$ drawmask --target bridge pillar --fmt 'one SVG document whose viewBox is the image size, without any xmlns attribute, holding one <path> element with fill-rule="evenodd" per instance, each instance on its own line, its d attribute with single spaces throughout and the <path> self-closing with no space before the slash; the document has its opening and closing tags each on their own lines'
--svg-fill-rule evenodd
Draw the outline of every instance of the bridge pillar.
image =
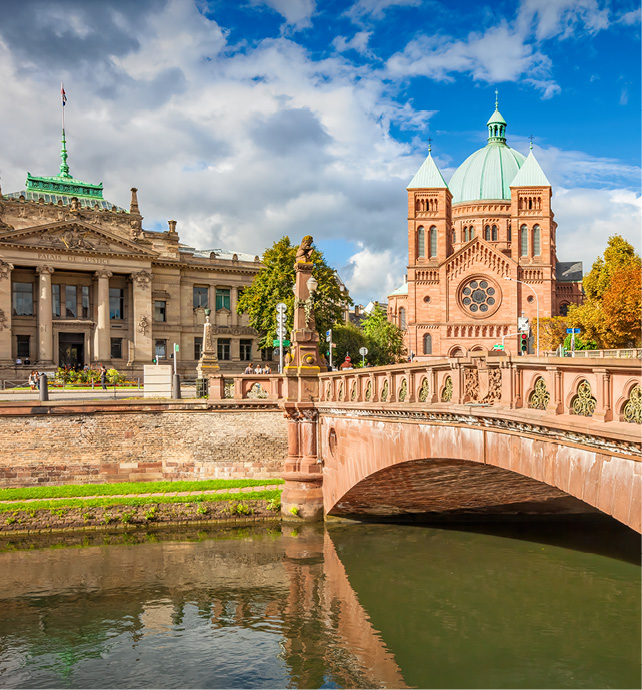
<svg viewBox="0 0 642 690">
<path fill-rule="evenodd" d="M 282 518 L 287 519 L 313 521 L 323 520 L 322 467 L 318 461 L 317 446 L 317 412 L 314 401 L 319 399 L 319 374 L 327 370 L 319 352 L 319 337 L 316 329 L 314 311 L 314 296 L 317 282 L 313 279 L 312 238 L 306 235 L 298 249 L 295 263 L 294 316 L 292 335 L 292 345 L 284 367 L 284 409 L 288 424 L 288 453 L 283 476 L 285 483 L 281 498 Z"/>
</svg>

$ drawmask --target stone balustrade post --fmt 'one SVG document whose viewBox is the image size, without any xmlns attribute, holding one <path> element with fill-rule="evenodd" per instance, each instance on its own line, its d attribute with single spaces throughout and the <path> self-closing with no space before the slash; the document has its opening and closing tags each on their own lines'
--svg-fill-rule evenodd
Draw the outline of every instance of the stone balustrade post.
<svg viewBox="0 0 642 690">
<path fill-rule="evenodd" d="M 209 398 L 213 400 L 222 400 L 225 396 L 225 392 L 224 379 L 221 374 L 213 374 L 208 377 L 208 388 Z"/>
<path fill-rule="evenodd" d="M 597 384 L 595 393 L 596 401 L 596 407 L 592 418 L 604 422 L 611 421 L 613 417 L 611 387 L 611 377 L 610 372 L 606 369 L 601 368 L 594 370 Z"/>
<path fill-rule="evenodd" d="M 546 411 L 552 414 L 563 414 L 563 398 L 562 383 L 563 379 L 562 372 L 555 366 L 546 367 L 546 374 L 544 378 L 550 396 Z"/>
</svg>

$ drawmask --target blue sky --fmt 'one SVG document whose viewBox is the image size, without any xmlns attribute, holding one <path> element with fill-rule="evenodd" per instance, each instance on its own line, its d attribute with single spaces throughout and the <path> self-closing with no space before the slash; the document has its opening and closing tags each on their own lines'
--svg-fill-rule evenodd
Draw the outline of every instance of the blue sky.
<svg viewBox="0 0 642 690">
<path fill-rule="evenodd" d="M 55 174 L 59 163 L 59 82 L 65 81 L 67 134 L 72 175 L 87 181 L 105 183 L 105 198 L 127 206 L 130 186 L 137 186 L 147 229 L 164 229 L 169 218 L 177 219 L 182 240 L 194 246 L 260 253 L 285 233 L 295 241 L 310 233 L 340 272 L 356 300 L 382 299 L 403 280 L 407 258 L 406 186 L 426 155 L 428 136 L 446 181 L 469 154 L 485 144 L 485 123 L 493 109 L 495 87 L 499 90 L 500 109 L 508 123 L 508 144 L 525 153 L 533 135 L 536 155 L 553 185 L 559 260 L 582 260 L 587 271 L 610 235 L 618 231 L 640 248 L 640 11 L 638 2 L 593 0 L 528 0 L 487 3 L 450 0 L 154 0 L 86 2 L 82 0 L 4 0 L 0 28 L 0 67 L 4 96 L 0 110 L 0 168 L 3 192 L 23 189 L 25 173 Z"/>
</svg>

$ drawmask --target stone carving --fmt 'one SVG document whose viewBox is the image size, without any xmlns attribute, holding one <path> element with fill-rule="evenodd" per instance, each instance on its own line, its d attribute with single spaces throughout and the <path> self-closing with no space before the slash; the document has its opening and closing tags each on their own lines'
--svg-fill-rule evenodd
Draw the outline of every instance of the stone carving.
<svg viewBox="0 0 642 690">
<path fill-rule="evenodd" d="M 53 273 L 55 269 L 51 266 L 47 265 L 42 265 L 37 267 L 36 268 L 36 272 L 39 274 L 53 274 Z"/>
<path fill-rule="evenodd" d="M 94 274 L 96 278 L 101 279 L 107 279 L 111 278 L 113 274 L 109 270 L 105 269 L 98 269 Z"/>
<path fill-rule="evenodd" d="M 424 378 L 419 392 L 419 402 L 426 402 L 430 393 L 429 387 L 429 383 L 428 378 Z"/>
<path fill-rule="evenodd" d="M 632 388 L 627 402 L 624 407 L 623 416 L 624 421 L 634 423 L 640 424 L 642 420 L 642 387 L 638 384 Z"/>
<path fill-rule="evenodd" d="M 311 259 L 313 237 L 308 235 L 308 236 L 303 237 L 302 241 L 297 251 L 296 256 L 296 262 L 305 263 L 309 263 Z"/>
<path fill-rule="evenodd" d="M 577 394 L 572 402 L 571 409 L 571 414 L 588 417 L 591 417 L 595 410 L 596 406 L 596 400 L 592 395 L 590 384 L 584 379 L 578 386 Z"/>
<path fill-rule="evenodd" d="M 9 328 L 6 324 L 8 320 L 3 310 L 1 308 L 0 310 L 0 332 L 5 328 Z"/>
<path fill-rule="evenodd" d="M 493 404 L 501 399 L 501 390 L 502 374 L 500 368 L 488 368 L 488 393 L 482 398 L 481 402 L 489 404 Z"/>
<path fill-rule="evenodd" d="M 10 263 L 4 261 L 0 258 L 0 281 L 4 279 L 10 279 L 10 274 L 14 267 L 14 265 Z"/>
<path fill-rule="evenodd" d="M 340 401 L 343 400 L 343 389 L 344 391 L 343 381 L 341 381 L 339 387 L 337 399 Z"/>
<path fill-rule="evenodd" d="M 451 376 L 447 376 L 445 380 L 441 395 L 441 402 L 451 402 L 453 395 L 453 384 Z"/>
<path fill-rule="evenodd" d="M 464 388 L 465 394 L 471 401 L 477 401 L 479 397 L 479 375 L 477 369 L 464 369 Z"/>
<path fill-rule="evenodd" d="M 145 270 L 141 270 L 137 272 L 130 274 L 130 278 L 136 283 L 138 287 L 143 289 L 148 287 L 151 283 L 152 277 L 151 273 Z"/>
<path fill-rule="evenodd" d="M 224 383 L 224 393 L 223 397 L 226 399 L 230 399 L 234 398 L 234 382 L 226 380 Z"/>
<path fill-rule="evenodd" d="M 304 309 L 305 319 L 305 324 L 306 328 L 309 328 L 313 318 L 313 302 L 311 297 L 303 300 L 295 296 L 294 303 L 294 308 L 295 310 L 301 307 Z"/>
<path fill-rule="evenodd" d="M 372 395 L 372 382 L 369 380 L 367 383 L 365 393 L 365 400 L 366 402 L 370 402 Z"/>
<path fill-rule="evenodd" d="M 326 389 L 326 400 L 330 400 L 331 396 L 331 383 L 328 383 Z"/>
<path fill-rule="evenodd" d="M 357 397 L 357 385 L 356 381 L 354 381 L 351 390 L 351 401 L 355 401 Z"/>
<path fill-rule="evenodd" d="M 148 320 L 146 315 L 142 315 L 138 323 L 138 331 L 144 335 L 145 335 L 147 330 L 149 326 Z"/>
<path fill-rule="evenodd" d="M 388 380 L 385 380 L 382 389 L 380 398 L 382 402 L 386 402 L 388 397 L 389 387 Z"/>
<path fill-rule="evenodd" d="M 14 227 L 5 222 L 0 218 L 0 231 L 7 231 L 14 230 Z"/>
<path fill-rule="evenodd" d="M 544 379 L 540 376 L 535 383 L 534 389 L 529 398 L 528 407 L 534 409 L 545 410 L 550 400 L 550 394 L 547 389 Z"/>
<path fill-rule="evenodd" d="M 268 397 L 268 394 L 264 387 L 259 383 L 254 383 L 250 389 L 247 394 L 247 399 L 264 399 Z"/>
<path fill-rule="evenodd" d="M 398 393 L 398 401 L 400 402 L 404 402 L 407 396 L 408 388 L 407 380 L 405 377 L 402 381 L 402 383 Z"/>
</svg>

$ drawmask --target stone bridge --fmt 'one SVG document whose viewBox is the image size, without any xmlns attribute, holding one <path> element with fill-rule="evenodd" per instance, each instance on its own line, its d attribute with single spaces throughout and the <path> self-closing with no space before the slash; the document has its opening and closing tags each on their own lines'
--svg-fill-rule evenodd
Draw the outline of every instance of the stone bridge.
<svg viewBox="0 0 642 690">
<path fill-rule="evenodd" d="M 307 400 L 287 400 L 288 377 L 236 377 L 225 386 L 221 377 L 212 397 L 246 398 L 257 397 L 280 401 L 289 422 L 289 456 L 286 462 L 283 516 L 312 519 L 328 516 L 422 514 L 432 519 L 485 515 L 600 511 L 641 532 L 642 456 L 640 425 L 642 394 L 639 360 L 514 357 L 471 353 L 468 357 L 319 374 Z"/>
</svg>

